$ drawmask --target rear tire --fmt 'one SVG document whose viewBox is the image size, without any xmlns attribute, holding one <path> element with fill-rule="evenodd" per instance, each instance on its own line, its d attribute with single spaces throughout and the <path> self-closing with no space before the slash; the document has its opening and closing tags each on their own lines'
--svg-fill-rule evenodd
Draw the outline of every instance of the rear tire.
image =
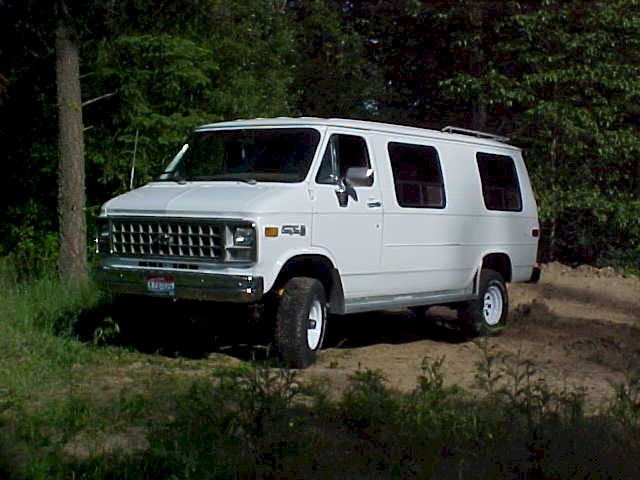
<svg viewBox="0 0 640 480">
<path fill-rule="evenodd" d="M 305 368 L 314 363 L 317 353 L 320 349 L 325 335 L 327 319 L 326 306 L 326 294 L 322 283 L 317 279 L 305 277 L 293 277 L 284 286 L 277 310 L 275 339 L 278 353 L 289 368 Z"/>
<path fill-rule="evenodd" d="M 508 311 L 508 295 L 506 285 L 502 276 L 496 271 L 489 269 L 481 269 L 479 294 L 477 299 L 466 303 L 459 309 L 458 316 L 460 322 L 465 331 L 466 335 L 470 337 L 476 337 L 480 335 L 491 335 L 499 333 L 506 326 Z"/>
</svg>

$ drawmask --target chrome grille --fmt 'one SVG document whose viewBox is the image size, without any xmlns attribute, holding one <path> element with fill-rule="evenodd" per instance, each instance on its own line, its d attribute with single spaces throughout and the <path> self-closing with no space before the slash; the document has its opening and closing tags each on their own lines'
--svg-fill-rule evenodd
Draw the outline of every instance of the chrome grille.
<svg viewBox="0 0 640 480">
<path fill-rule="evenodd" d="M 112 252 L 119 255 L 136 256 L 154 256 L 201 259 L 224 259 L 224 237 L 225 229 L 223 223 L 163 220 L 153 221 L 127 220 L 112 220 L 110 227 Z"/>
</svg>

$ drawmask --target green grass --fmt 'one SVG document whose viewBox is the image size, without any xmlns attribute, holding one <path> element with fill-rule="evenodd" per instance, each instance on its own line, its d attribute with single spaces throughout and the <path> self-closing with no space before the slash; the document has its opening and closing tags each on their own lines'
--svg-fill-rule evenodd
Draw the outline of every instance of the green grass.
<svg viewBox="0 0 640 480">
<path fill-rule="evenodd" d="M 60 383 L 75 364 L 91 361 L 93 353 L 82 344 L 71 337 L 71 330 L 78 313 L 95 305 L 100 301 L 100 294 L 89 284 L 80 285 L 62 284 L 52 275 L 42 275 L 41 277 L 22 283 L 9 282 L 6 278 L 1 282 L 3 294 L 0 303 L 0 384 L 13 395 L 24 396 L 43 388 L 48 389 L 52 383 Z"/>
<path fill-rule="evenodd" d="M 65 285 L 46 272 L 20 279 L 8 261 L 0 264 L 0 284 L 3 294 L 0 303 L 0 478 L 34 479 L 167 478 L 174 479 L 265 478 L 632 478 L 640 468 L 640 377 L 631 371 L 625 384 L 615 386 L 616 401 L 593 414 L 585 414 L 583 391 L 555 391 L 543 380 L 530 361 L 492 350 L 485 341 L 477 343 L 482 353 L 476 374 L 478 393 L 446 386 L 442 368 L 445 358 L 425 358 L 416 389 L 406 395 L 389 388 L 381 372 L 366 370 L 356 372 L 344 392 L 337 397 L 325 381 L 301 383 L 294 373 L 263 364 L 237 363 L 212 368 L 211 361 L 169 359 L 108 345 L 109 329 L 118 324 L 101 320 L 108 302 L 91 284 Z M 96 334 L 83 343 L 76 336 L 76 324 L 87 315 L 95 315 Z"/>
</svg>

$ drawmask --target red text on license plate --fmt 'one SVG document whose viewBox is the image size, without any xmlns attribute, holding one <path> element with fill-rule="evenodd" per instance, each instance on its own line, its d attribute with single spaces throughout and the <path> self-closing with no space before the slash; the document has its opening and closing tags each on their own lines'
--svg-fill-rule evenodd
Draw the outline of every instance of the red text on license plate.
<svg viewBox="0 0 640 480">
<path fill-rule="evenodd" d="M 175 291 L 175 282 L 173 277 L 162 276 L 158 277 L 147 277 L 147 291 L 149 294 L 164 295 L 174 295 Z"/>
</svg>

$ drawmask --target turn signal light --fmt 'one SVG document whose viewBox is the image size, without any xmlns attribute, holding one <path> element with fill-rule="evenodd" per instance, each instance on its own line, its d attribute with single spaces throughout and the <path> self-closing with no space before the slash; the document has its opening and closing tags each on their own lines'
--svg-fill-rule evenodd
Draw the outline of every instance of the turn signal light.
<svg viewBox="0 0 640 480">
<path fill-rule="evenodd" d="M 278 228 L 276 227 L 265 227 L 265 237 L 277 237 L 278 235 Z"/>
</svg>

